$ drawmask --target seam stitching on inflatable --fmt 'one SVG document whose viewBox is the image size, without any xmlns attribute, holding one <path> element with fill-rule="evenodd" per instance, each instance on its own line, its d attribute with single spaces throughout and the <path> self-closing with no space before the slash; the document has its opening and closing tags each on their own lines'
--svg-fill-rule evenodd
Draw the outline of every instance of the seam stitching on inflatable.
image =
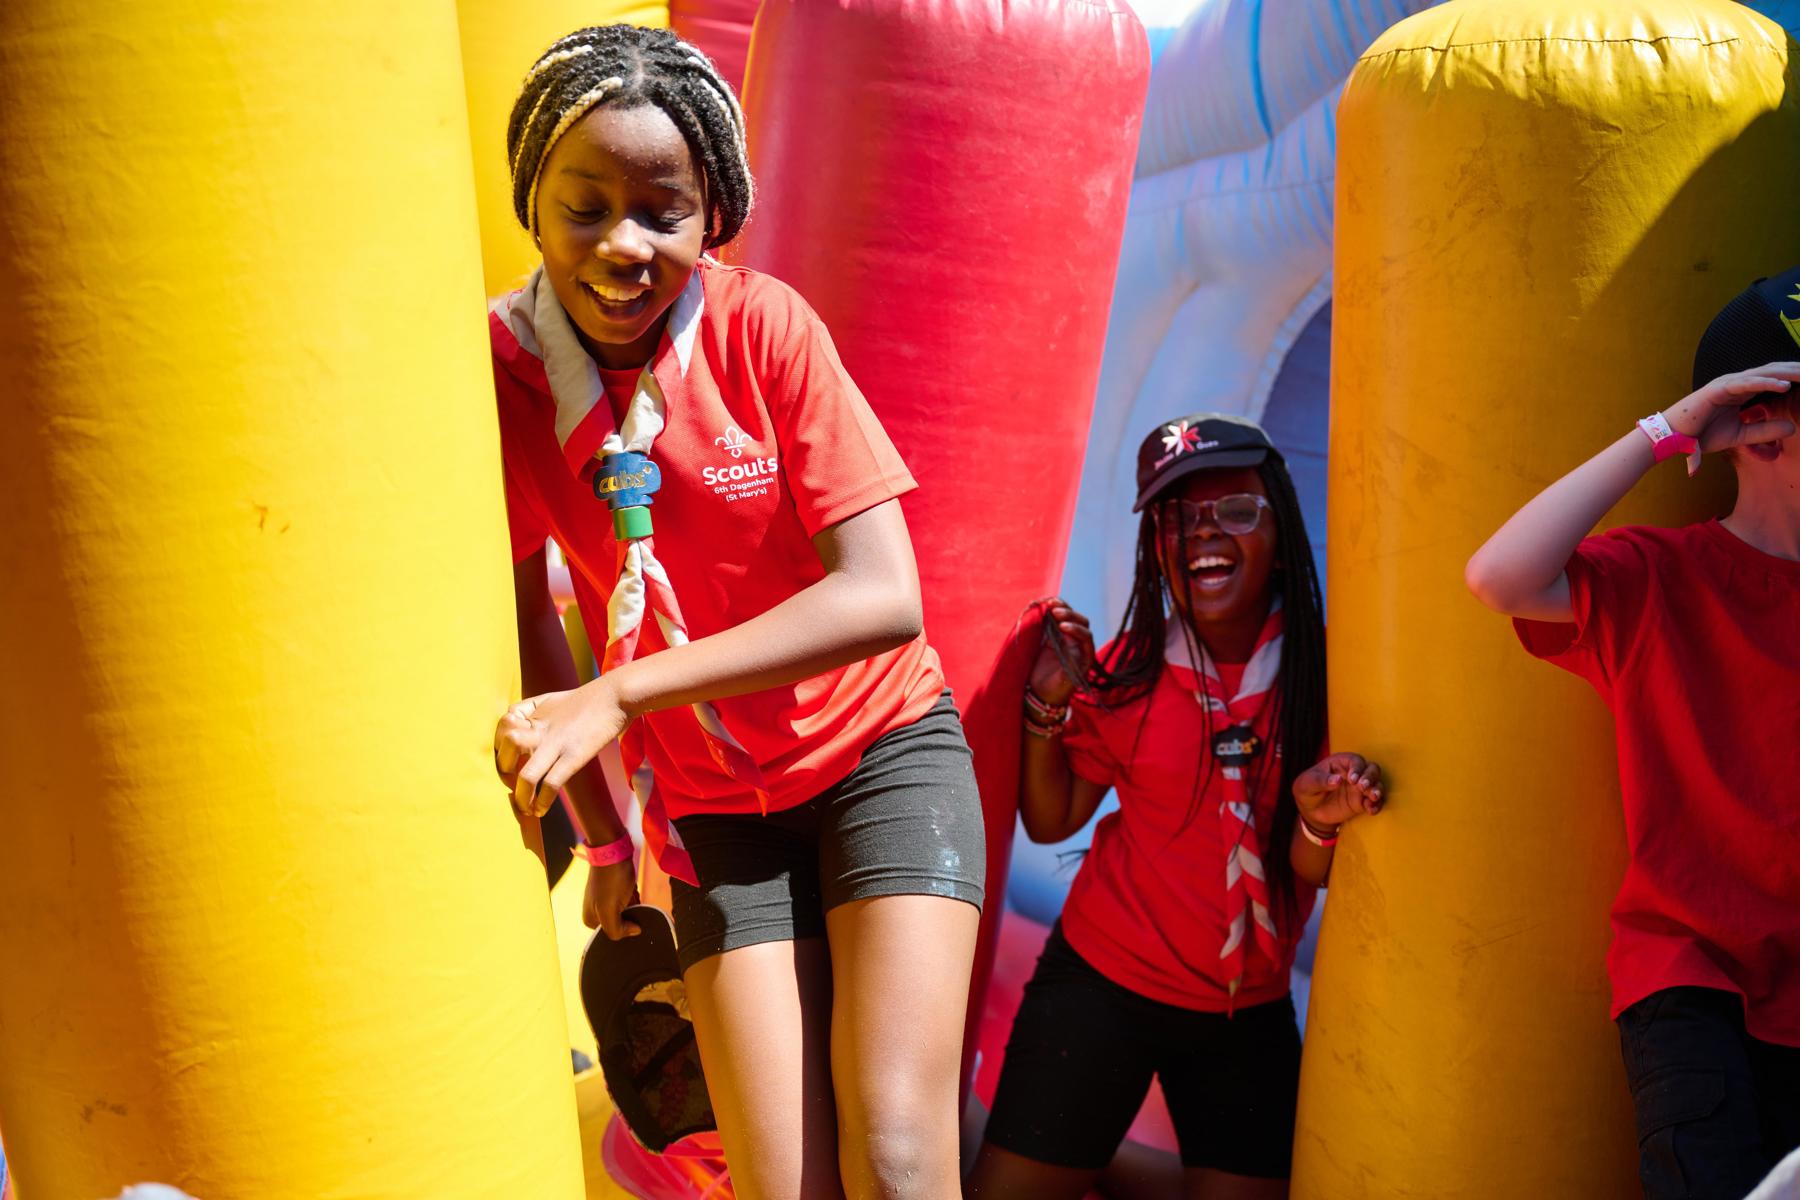
<svg viewBox="0 0 1800 1200">
<path fill-rule="evenodd" d="M 1744 38 L 1734 37 L 1703 41 L 1701 39 L 1677 35 L 1669 35 L 1655 38 L 1612 38 L 1538 37 L 1487 40 L 1479 42 L 1457 43 L 1447 46 L 1438 45 L 1398 47 L 1364 55 L 1358 62 L 1368 62 L 1385 57 L 1429 51 L 1440 53 L 1504 45 L 1525 45 L 1549 43 L 1569 43 L 1594 46 L 1631 44 L 1650 45 L 1667 42 L 1681 42 L 1692 43 L 1703 49 L 1746 42 Z M 1767 49 L 1774 50 L 1774 46 L 1768 44 Z"/>
</svg>

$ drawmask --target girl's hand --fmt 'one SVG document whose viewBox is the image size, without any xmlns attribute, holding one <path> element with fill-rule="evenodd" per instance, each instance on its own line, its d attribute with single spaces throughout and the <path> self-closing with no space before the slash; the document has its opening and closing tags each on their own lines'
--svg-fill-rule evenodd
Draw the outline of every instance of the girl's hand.
<svg viewBox="0 0 1800 1200">
<path fill-rule="evenodd" d="M 621 706 L 608 678 L 604 676 L 578 688 L 528 698 L 511 707 L 496 726 L 494 763 L 511 790 L 514 807 L 522 814 L 541 817 L 570 778 L 624 731 L 630 719 Z"/>
<path fill-rule="evenodd" d="M 1738 446 L 1778 441 L 1794 435 L 1796 428 L 1792 421 L 1772 418 L 1754 402 L 1766 394 L 1784 395 L 1800 380 L 1800 362 L 1776 362 L 1748 371 L 1729 374 L 1714 379 L 1667 410 L 1664 415 L 1674 430 L 1696 437 L 1703 452 L 1710 453 Z"/>
<path fill-rule="evenodd" d="M 643 932 L 637 924 L 621 920 L 621 911 L 638 901 L 633 860 L 626 859 L 620 862 L 600 867 L 590 867 L 584 897 L 582 920 L 587 927 L 600 929 L 610 939 L 637 936 Z"/>
<path fill-rule="evenodd" d="M 1384 801 L 1380 766 L 1354 753 L 1337 753 L 1329 756 L 1296 778 L 1293 788 L 1294 797 L 1302 817 L 1317 831 L 1331 830 L 1360 815 L 1374 815 L 1381 810 Z"/>
<path fill-rule="evenodd" d="M 1029 688 L 1041 699 L 1052 705 L 1062 705 L 1068 702 L 1091 667 L 1096 654 L 1088 619 L 1061 600 L 1053 600 L 1044 615 L 1047 636 L 1029 676 Z M 1070 663 L 1080 674 L 1080 678 L 1071 678 L 1050 639 L 1058 639 Z"/>
</svg>

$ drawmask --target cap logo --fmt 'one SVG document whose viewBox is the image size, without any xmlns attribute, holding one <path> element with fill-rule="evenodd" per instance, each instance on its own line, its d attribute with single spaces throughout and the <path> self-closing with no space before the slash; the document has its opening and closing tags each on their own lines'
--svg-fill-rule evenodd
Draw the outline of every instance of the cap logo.
<svg viewBox="0 0 1800 1200">
<path fill-rule="evenodd" d="M 1186 452 L 1198 452 L 1218 447 L 1218 441 L 1202 440 L 1199 429 L 1184 421 L 1179 421 L 1164 426 L 1163 447 L 1170 457 L 1177 457 Z"/>
<path fill-rule="evenodd" d="M 1800 344 L 1800 318 L 1790 317 L 1784 313 L 1778 313 L 1779 317 L 1796 344 Z M 1797 288 L 1796 293 L 1787 298 L 1796 301 L 1800 301 L 1800 288 Z"/>
</svg>

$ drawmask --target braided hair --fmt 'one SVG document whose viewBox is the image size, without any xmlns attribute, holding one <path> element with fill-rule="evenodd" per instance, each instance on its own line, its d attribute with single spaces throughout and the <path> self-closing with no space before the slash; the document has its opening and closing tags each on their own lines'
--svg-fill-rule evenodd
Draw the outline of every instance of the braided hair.
<svg viewBox="0 0 1800 1200">
<path fill-rule="evenodd" d="M 1278 927 L 1287 929 L 1295 912 L 1295 880 L 1287 852 L 1299 813 L 1291 794 L 1295 779 L 1311 766 L 1326 737 L 1327 679 L 1322 599 L 1314 560 L 1291 476 L 1280 456 L 1272 454 L 1256 469 L 1266 491 L 1278 532 L 1274 580 L 1283 610 L 1282 652 L 1271 717 L 1281 754 L 1263 757 L 1259 769 L 1265 771 L 1271 761 L 1280 761 L 1280 779 L 1264 865 Z M 1152 506 L 1147 505 L 1140 521 L 1133 587 L 1119 632 L 1108 655 L 1092 667 L 1087 684 L 1106 708 L 1121 707 L 1147 696 L 1159 681 L 1164 664 L 1170 592 L 1157 551 L 1157 526 Z M 1193 804 L 1181 828 L 1198 816 L 1198 805 L 1215 765 L 1208 755 L 1208 777 L 1196 777 Z M 1204 712 L 1206 742 L 1212 737 L 1212 713 Z M 1190 627 L 1185 630 L 1191 645 L 1198 637 Z M 1262 781 L 1260 775 L 1249 789 L 1254 796 Z"/>
<path fill-rule="evenodd" d="M 581 29 L 556 41 L 536 60 L 525 78 L 508 123 L 507 140 L 515 214 L 521 225 L 536 237 L 536 193 L 543 166 L 555 144 L 573 124 L 598 105 L 653 106 L 665 113 L 680 131 L 702 175 L 707 207 L 707 249 L 727 243 L 739 233 L 749 216 L 754 197 L 742 110 L 732 89 L 702 52 L 669 31 L 620 24 Z"/>
</svg>

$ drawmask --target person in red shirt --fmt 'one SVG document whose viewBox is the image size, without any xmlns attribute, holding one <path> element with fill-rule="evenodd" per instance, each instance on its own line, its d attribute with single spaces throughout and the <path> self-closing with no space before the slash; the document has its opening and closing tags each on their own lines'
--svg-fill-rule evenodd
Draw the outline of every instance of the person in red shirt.
<svg viewBox="0 0 1800 1200">
<path fill-rule="evenodd" d="M 1525 649 L 1589 681 L 1613 710 L 1629 862 L 1612 910 L 1608 961 L 1613 1007 L 1637 1115 L 1642 1182 L 1648 1199 L 1743 1196 L 1800 1138 L 1800 763 L 1800 453 L 1791 388 L 1800 378 L 1800 331 L 1800 269 L 1756 283 L 1729 303 L 1703 335 L 1696 355 L 1693 393 L 1627 433 L 1526 504 L 1470 560 L 1465 577 L 1475 597 L 1513 620 Z M 1737 470 L 1737 500 L 1728 517 L 1676 529 L 1626 527 L 1584 536 L 1656 462 L 1724 451 Z"/>
<path fill-rule="evenodd" d="M 1155 1077 L 1160 1079 L 1177 1134 L 1187 1195 L 1215 1200 L 1262 1200 L 1287 1195 L 1301 1046 L 1288 982 L 1295 946 L 1327 873 L 1342 823 L 1383 807 L 1379 767 L 1352 753 L 1316 757 L 1326 741 L 1324 628 L 1315 566 L 1286 463 L 1258 426 L 1242 419 L 1201 413 L 1161 425 L 1141 444 L 1137 472 L 1140 527 L 1134 588 L 1119 635 L 1095 656 L 1087 619 L 1058 600 L 1044 613 L 1050 629 L 1026 693 L 1021 817 L 1033 841 L 1059 842 L 1084 826 L 1109 788 L 1119 793 L 1120 810 L 1101 820 L 1016 1016 L 969 1195 L 983 1199 L 1082 1197 L 1110 1161 Z"/>
<path fill-rule="evenodd" d="M 667 31 L 616 26 L 579 31 L 553 44 L 529 71 L 507 132 L 517 216 L 542 248 L 543 263 L 521 290 L 495 303 L 490 320 L 526 694 L 496 729 L 496 762 L 521 812 L 539 815 L 566 789 L 592 866 L 585 917 L 612 938 L 634 933 L 619 917 L 635 895 L 630 843 L 607 796 L 607 765 L 644 807 L 645 839 L 672 877 L 674 926 L 705 1077 L 739 1195 L 948 1197 L 957 1193 L 957 1088 L 964 1015 L 983 886 L 982 818 L 966 744 L 935 653 L 923 637 L 915 559 L 897 497 L 916 486 L 807 304 L 780 281 L 704 257 L 741 229 L 753 198 L 738 100 L 701 53 Z M 546 586 L 545 538 L 563 548 L 593 644 L 605 646 L 600 677 L 578 688 Z"/>
</svg>

